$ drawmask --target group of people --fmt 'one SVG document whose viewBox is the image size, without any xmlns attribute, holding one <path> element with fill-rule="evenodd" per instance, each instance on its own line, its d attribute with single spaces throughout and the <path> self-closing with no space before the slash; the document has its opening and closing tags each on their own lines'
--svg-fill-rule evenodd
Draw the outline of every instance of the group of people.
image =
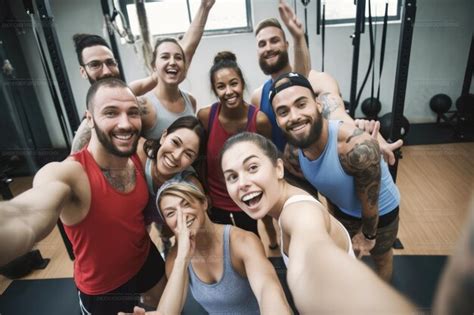
<svg viewBox="0 0 474 315">
<path fill-rule="evenodd" d="M 393 162 L 393 152 L 402 142 L 388 144 L 379 136 L 376 128 L 370 134 L 358 128 L 345 111 L 337 82 L 329 75 L 311 69 L 302 26 L 289 6 L 281 0 L 279 6 L 280 16 L 293 38 L 296 64 L 289 64 L 287 39 L 277 19 L 265 19 L 255 29 L 260 69 L 271 78 L 253 93 L 250 104 L 244 100 L 245 80 L 234 53 L 225 51 L 216 54 L 209 75 L 212 89 L 218 99 L 215 103 L 198 111 L 194 97 L 179 88 L 201 39 L 207 18 L 215 0 L 202 0 L 193 22 L 181 41 L 169 38 L 157 40 L 154 49 L 151 76 L 128 85 L 120 80 L 117 62 L 106 42 L 98 35 L 76 34 L 74 39 L 81 75 L 92 83 L 86 99 L 86 116 L 74 139 L 71 155 L 63 161 L 46 164 L 34 177 L 33 188 L 0 205 L 0 266 L 26 252 L 52 231 L 58 219 L 62 221 L 75 253 L 74 275 L 82 314 L 113 314 L 133 311 L 136 305 L 157 306 L 160 314 L 179 314 L 187 300 L 208 313 L 240 313 L 291 314 L 291 310 L 275 271 L 268 259 L 259 236 L 257 221 L 262 220 L 273 250 L 279 247 L 287 269 L 287 280 L 297 311 L 301 313 L 365 311 L 409 312 L 413 306 L 386 284 L 392 273 L 392 245 L 397 233 L 399 193 L 388 172 L 387 162 Z M 148 233 L 151 223 L 158 228 L 163 243 L 170 244 L 169 237 L 176 236 L 175 246 L 166 248 L 165 262 Z M 379 277 L 355 258 L 369 254 L 373 257 Z M 327 199 L 326 206 L 319 202 L 316 190 Z M 143 309 L 135 308 L 135 314 L 144 313 Z"/>
</svg>

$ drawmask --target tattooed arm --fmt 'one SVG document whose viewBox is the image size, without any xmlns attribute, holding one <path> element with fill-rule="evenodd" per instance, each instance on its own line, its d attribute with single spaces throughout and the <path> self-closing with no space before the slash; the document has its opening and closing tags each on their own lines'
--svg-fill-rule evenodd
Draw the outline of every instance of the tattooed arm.
<svg viewBox="0 0 474 315">
<path fill-rule="evenodd" d="M 72 142 L 70 155 L 71 154 L 73 154 L 79 151 L 87 144 L 88 144 L 91 137 L 91 130 L 87 123 L 87 119 L 84 119 L 81 123 L 76 132 Z"/>
<path fill-rule="evenodd" d="M 398 140 L 392 143 L 387 143 L 386 141 L 379 132 L 380 124 L 372 121 L 361 120 L 359 119 L 355 121 L 346 113 L 342 98 L 337 94 L 328 92 L 320 93 L 317 99 L 322 109 L 323 118 L 335 120 L 341 120 L 346 123 L 354 125 L 364 130 L 372 135 L 377 141 L 386 162 L 392 165 L 395 163 L 395 158 L 394 151 L 400 148 L 403 144 L 403 140 Z"/>
<path fill-rule="evenodd" d="M 287 143 L 284 150 L 283 155 L 283 159 L 285 171 L 287 171 L 296 177 L 304 179 L 304 176 L 300 167 L 298 153 L 298 148 L 294 146 L 289 143 Z"/>
<path fill-rule="evenodd" d="M 362 206 L 362 229 L 353 238 L 354 251 L 360 256 L 369 254 L 369 251 L 375 246 L 375 239 L 371 240 L 367 239 L 366 236 L 375 236 L 377 231 L 378 217 L 378 199 L 380 187 L 381 170 L 380 169 L 380 150 L 377 142 L 371 136 L 359 129 L 342 123 L 338 137 L 338 152 L 342 167 L 348 174 L 354 177 L 355 189 Z"/>
</svg>

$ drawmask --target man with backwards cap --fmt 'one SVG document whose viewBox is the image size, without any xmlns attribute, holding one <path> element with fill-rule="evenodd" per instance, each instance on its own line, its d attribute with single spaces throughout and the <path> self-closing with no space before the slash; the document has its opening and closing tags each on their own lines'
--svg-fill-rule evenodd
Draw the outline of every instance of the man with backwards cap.
<svg viewBox="0 0 474 315">
<path fill-rule="evenodd" d="M 388 282 L 391 278 L 393 257 L 392 245 L 396 238 L 399 222 L 398 209 L 400 198 L 399 192 L 390 175 L 387 164 L 381 159 L 379 145 L 372 136 L 351 124 L 337 120 L 329 120 L 323 116 L 323 107 L 320 96 L 316 98 L 311 84 L 303 75 L 290 72 L 277 77 L 271 87 L 269 98 L 278 124 L 289 143 L 298 148 L 293 159 L 298 161 L 304 177 L 321 193 L 326 197 L 336 216 L 351 234 L 354 250 L 359 257 L 370 253 L 374 261 L 377 273 Z"/>
</svg>

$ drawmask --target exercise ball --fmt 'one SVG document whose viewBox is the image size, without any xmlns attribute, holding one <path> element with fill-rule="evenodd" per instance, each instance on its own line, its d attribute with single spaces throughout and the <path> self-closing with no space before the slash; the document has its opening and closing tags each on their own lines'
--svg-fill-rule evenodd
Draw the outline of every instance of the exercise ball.
<svg viewBox="0 0 474 315">
<path fill-rule="evenodd" d="M 369 97 L 363 101 L 361 105 L 361 109 L 364 114 L 367 118 L 372 119 L 377 117 L 381 109 L 381 104 L 379 100 L 375 98 L 371 98 Z"/>
<path fill-rule="evenodd" d="M 390 135 L 391 126 L 392 122 L 392 114 L 391 112 L 384 115 L 379 118 L 380 126 L 380 132 L 382 136 L 386 139 L 388 139 Z M 401 130 L 400 133 L 402 139 L 404 139 L 408 133 L 410 128 L 410 124 L 408 120 L 405 116 L 402 116 Z M 394 140 L 398 140 L 396 139 L 391 139 Z"/>
<path fill-rule="evenodd" d="M 429 104 L 431 109 L 436 113 L 439 115 L 441 115 L 447 112 L 450 108 L 452 104 L 452 100 L 451 99 L 448 95 L 444 94 L 435 94 L 431 99 Z"/>
</svg>

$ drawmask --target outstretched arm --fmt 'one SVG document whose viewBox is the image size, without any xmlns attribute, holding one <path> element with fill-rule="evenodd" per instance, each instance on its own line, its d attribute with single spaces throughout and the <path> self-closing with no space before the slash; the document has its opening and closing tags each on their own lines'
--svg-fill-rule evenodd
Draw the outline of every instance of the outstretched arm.
<svg viewBox="0 0 474 315">
<path fill-rule="evenodd" d="M 322 206 L 317 206 L 318 209 L 314 209 L 315 203 L 306 202 L 289 205 L 295 209 L 288 209 L 281 219 L 284 232 L 291 237 L 288 250 L 289 262 L 287 274 L 288 284 L 298 310 L 302 314 L 325 313 L 343 314 L 348 313 L 360 314 L 367 313 L 380 313 L 409 314 L 414 312 L 413 306 L 384 282 L 369 268 L 340 249 L 329 237 L 324 221 Z M 298 211 L 298 216 L 294 216 L 292 210 Z"/>
<path fill-rule="evenodd" d="M 209 13 L 211 9 L 215 2 L 215 0 L 201 0 L 201 4 L 189 28 L 181 40 L 181 44 L 185 54 L 186 62 L 188 68 L 191 63 L 192 59 L 202 37 Z"/>
<path fill-rule="evenodd" d="M 394 151 L 402 147 L 404 141 L 400 139 L 392 143 L 388 143 L 379 132 L 380 128 L 380 123 L 379 121 L 360 119 L 355 119 L 355 125 L 359 128 L 371 134 L 372 137 L 378 141 L 379 145 L 385 161 L 390 165 L 394 164 L 396 160 L 395 156 Z"/>
<path fill-rule="evenodd" d="M 15 258 L 28 252 L 33 247 L 35 243 L 47 236 L 53 229 L 58 219 L 64 204 L 70 197 L 72 193 L 71 185 L 61 177 L 65 175 L 60 172 L 69 172 L 61 163 L 49 163 L 39 171 L 35 177 L 32 188 L 21 194 L 11 200 L 0 203 L 0 253 L 0 266 L 4 265 Z"/>
<path fill-rule="evenodd" d="M 403 145 L 403 141 L 399 140 L 393 143 L 387 143 L 379 132 L 380 124 L 371 123 L 366 124 L 364 120 L 358 120 L 354 121 L 350 115 L 345 110 L 344 103 L 338 91 L 337 93 L 333 92 L 321 92 L 317 99 L 322 108 L 322 114 L 326 119 L 335 120 L 341 120 L 345 123 L 352 124 L 372 134 L 373 138 L 377 140 L 382 153 L 386 162 L 392 165 L 395 163 L 395 156 L 393 152 Z M 310 81 L 313 87 L 318 86 L 318 82 L 322 81 L 321 75 L 330 76 L 326 74 L 321 73 L 314 76 L 310 76 Z M 320 78 L 314 78 L 318 76 Z M 330 85 L 334 87 L 334 84 Z M 376 130 L 372 128 L 378 128 Z"/>
<path fill-rule="evenodd" d="M 298 19 L 296 15 L 288 4 L 284 0 L 280 0 L 279 5 L 279 10 L 280 16 L 285 25 L 291 34 L 293 39 L 294 45 L 294 54 L 293 71 L 308 76 L 310 72 L 311 68 L 311 60 L 309 51 L 304 34 L 304 30 L 302 24 Z"/>
<path fill-rule="evenodd" d="M 378 200 L 380 188 L 381 173 L 380 164 L 380 150 L 377 142 L 366 133 L 359 129 L 351 126 L 347 129 L 341 125 L 340 134 L 345 132 L 344 129 L 353 133 L 344 139 L 338 146 L 339 148 L 338 153 L 343 169 L 354 178 L 355 190 L 362 207 L 362 229 L 353 238 L 354 251 L 359 257 L 363 255 L 368 255 L 370 250 L 375 246 L 375 238 L 377 231 L 377 226 L 379 217 L 378 210 Z"/>
</svg>

